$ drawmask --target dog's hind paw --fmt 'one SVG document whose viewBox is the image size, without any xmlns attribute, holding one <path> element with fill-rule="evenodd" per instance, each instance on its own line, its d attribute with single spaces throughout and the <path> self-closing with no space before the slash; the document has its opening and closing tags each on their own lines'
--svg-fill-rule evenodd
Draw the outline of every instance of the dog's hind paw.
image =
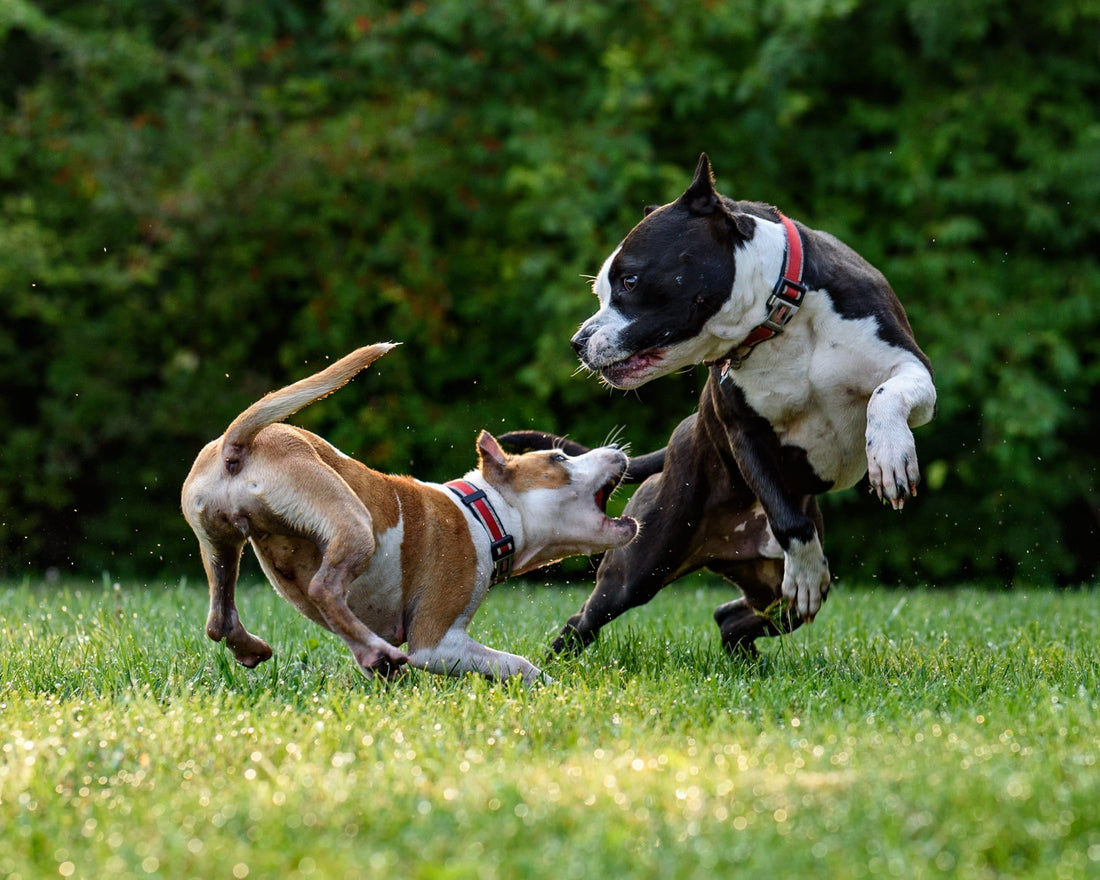
<svg viewBox="0 0 1100 880">
<path fill-rule="evenodd" d="M 352 651 L 358 665 L 365 675 L 389 679 L 398 674 L 409 661 L 405 653 L 396 648 L 387 645 L 384 649 L 374 648 L 363 651 Z"/>
<path fill-rule="evenodd" d="M 254 668 L 269 659 L 273 653 L 271 647 L 262 639 L 250 633 L 237 621 L 228 633 L 224 635 L 225 643 L 232 653 L 237 663 L 249 669 Z M 221 640 L 222 635 L 215 625 L 208 624 L 207 633 L 210 638 L 216 641 Z"/>
</svg>

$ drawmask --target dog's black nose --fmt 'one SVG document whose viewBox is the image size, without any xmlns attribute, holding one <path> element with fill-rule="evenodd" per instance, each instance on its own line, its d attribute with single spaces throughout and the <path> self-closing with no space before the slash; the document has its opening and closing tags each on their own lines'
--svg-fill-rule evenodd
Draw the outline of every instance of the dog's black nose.
<svg viewBox="0 0 1100 880">
<path fill-rule="evenodd" d="M 571 339 L 571 345 L 575 353 L 580 356 L 587 343 L 588 335 L 582 330 L 577 332 Z"/>
</svg>

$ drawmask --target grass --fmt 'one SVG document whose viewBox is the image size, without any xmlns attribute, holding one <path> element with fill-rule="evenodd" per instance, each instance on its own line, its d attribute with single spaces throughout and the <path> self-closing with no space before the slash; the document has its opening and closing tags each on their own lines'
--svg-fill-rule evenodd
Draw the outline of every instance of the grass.
<svg viewBox="0 0 1100 880">
<path fill-rule="evenodd" d="M 817 877 L 1100 877 L 1100 591 L 1030 592 L 839 590 L 814 626 L 766 644 L 758 662 L 732 661 L 720 651 L 710 613 L 729 591 L 698 578 L 617 621 L 582 658 L 545 665 L 557 683 L 537 688 L 415 673 L 389 685 L 360 677 L 341 643 L 294 613 L 265 586 L 242 589 L 239 601 L 247 627 L 271 641 L 277 656 L 256 670 L 244 670 L 204 637 L 205 593 L 194 586 L 0 586 L 0 877 L 25 879 L 51 877 L 415 878 L 812 876 Z M 485 643 L 540 659 L 559 624 L 583 600 L 586 588 L 505 587 L 493 591 L 471 628 Z"/>
</svg>

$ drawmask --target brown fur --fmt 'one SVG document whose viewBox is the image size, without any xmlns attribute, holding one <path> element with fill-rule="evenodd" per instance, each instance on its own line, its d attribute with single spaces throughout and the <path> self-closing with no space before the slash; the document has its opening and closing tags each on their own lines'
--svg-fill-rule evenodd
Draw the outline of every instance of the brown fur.
<svg viewBox="0 0 1100 880">
<path fill-rule="evenodd" d="M 558 489 L 567 485 L 569 481 L 569 473 L 559 458 L 552 454 L 542 456 L 510 457 L 507 473 L 508 478 L 516 491 L 524 492 L 542 488 Z"/>
</svg>

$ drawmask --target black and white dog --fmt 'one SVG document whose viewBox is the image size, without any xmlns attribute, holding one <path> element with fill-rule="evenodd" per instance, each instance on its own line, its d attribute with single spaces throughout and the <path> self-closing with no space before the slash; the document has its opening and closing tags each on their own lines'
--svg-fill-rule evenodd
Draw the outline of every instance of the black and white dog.
<svg viewBox="0 0 1100 880">
<path fill-rule="evenodd" d="M 624 511 L 642 524 L 638 540 L 607 553 L 599 567 L 594 591 L 564 627 L 553 648 L 578 650 L 594 640 L 600 628 L 628 609 L 646 603 L 666 584 L 704 566 L 738 585 L 743 596 L 715 609 L 725 647 L 752 652 L 755 638 L 789 631 L 816 616 L 829 589 L 830 573 L 821 543 L 822 519 L 815 495 L 851 487 L 867 472 L 874 491 L 897 510 L 917 491 L 919 471 L 912 429 L 934 417 L 936 397 L 929 360 L 917 345 L 903 308 L 882 274 L 835 237 L 793 222 L 769 205 L 731 200 L 715 192 L 710 162 L 704 153 L 689 188 L 673 203 L 652 209 L 605 261 L 593 286 L 601 306 L 571 340 L 584 365 L 614 387 L 629 389 L 697 363 L 711 366 L 697 411 L 679 424 L 665 449 L 631 461 L 634 479 L 644 479 Z M 561 444 L 575 452 L 584 447 L 538 432 L 514 432 L 500 440 L 522 448 Z"/>
</svg>

